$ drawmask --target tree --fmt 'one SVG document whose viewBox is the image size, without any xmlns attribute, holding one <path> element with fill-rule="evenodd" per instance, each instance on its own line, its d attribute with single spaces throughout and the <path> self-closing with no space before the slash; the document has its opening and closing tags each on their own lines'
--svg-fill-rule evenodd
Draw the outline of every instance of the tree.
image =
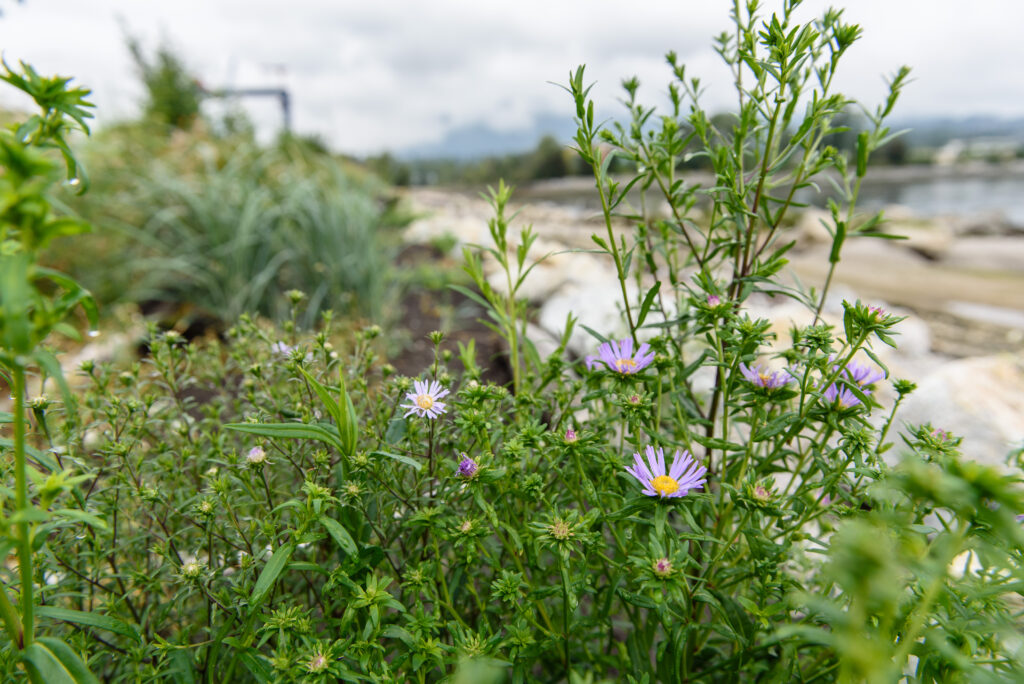
<svg viewBox="0 0 1024 684">
<path fill-rule="evenodd" d="M 172 128 L 183 129 L 190 128 L 199 115 L 202 95 L 202 88 L 197 79 L 189 73 L 184 63 L 167 44 L 158 47 L 152 61 L 146 57 L 137 39 L 128 37 L 128 48 L 135 63 L 147 92 L 147 99 L 144 106 L 146 115 L 159 122 Z"/>
</svg>

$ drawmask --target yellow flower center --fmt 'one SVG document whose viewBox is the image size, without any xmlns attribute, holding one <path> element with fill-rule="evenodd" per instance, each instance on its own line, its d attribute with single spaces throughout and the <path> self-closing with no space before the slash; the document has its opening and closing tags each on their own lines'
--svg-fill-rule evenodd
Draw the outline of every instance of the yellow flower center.
<svg viewBox="0 0 1024 684">
<path fill-rule="evenodd" d="M 667 475 L 663 475 L 653 478 L 650 483 L 652 488 L 662 496 L 666 496 L 676 492 L 679 488 L 679 484 L 677 480 Z"/>
<path fill-rule="evenodd" d="M 768 385 L 772 378 L 771 374 L 765 373 L 758 374 L 762 384 L 763 385 Z"/>
<path fill-rule="evenodd" d="M 637 363 L 632 359 L 629 358 L 625 359 L 618 359 L 614 362 L 616 367 L 617 371 L 622 373 L 634 370 L 636 369 Z"/>
<path fill-rule="evenodd" d="M 416 402 L 421 409 L 428 410 L 432 407 L 434 403 L 434 399 L 430 395 L 426 394 L 417 395 Z"/>
</svg>

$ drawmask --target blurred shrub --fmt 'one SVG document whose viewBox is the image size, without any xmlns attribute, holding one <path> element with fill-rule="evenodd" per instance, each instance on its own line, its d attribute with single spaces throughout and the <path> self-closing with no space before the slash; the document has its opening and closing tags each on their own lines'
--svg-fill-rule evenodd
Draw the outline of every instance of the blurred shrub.
<svg viewBox="0 0 1024 684">
<path fill-rule="evenodd" d="M 172 128 L 187 129 L 199 118 L 202 89 L 195 77 L 188 72 L 182 59 L 168 45 L 160 45 L 151 59 L 147 57 L 137 39 L 128 37 L 128 48 L 142 82 L 146 90 L 146 98 L 143 106 L 146 115 L 155 121 Z"/>
<path fill-rule="evenodd" d="M 200 122 L 189 131 L 179 131 L 164 141 L 143 124 L 125 125 L 102 133 L 87 153 L 96 179 L 88 197 L 65 197 L 70 209 L 105 229 L 79 244 L 74 252 L 51 253 L 51 259 L 77 276 L 105 302 L 158 300 L 190 305 L 205 314 L 230 322 L 246 311 L 281 318 L 287 314 L 286 290 L 298 289 L 310 295 L 309 319 L 324 309 L 371 317 L 381 310 L 389 260 L 383 232 L 395 217 L 384 197 L 385 186 L 363 172 L 290 137 L 269 148 L 260 148 L 248 134 L 214 138 Z"/>
</svg>

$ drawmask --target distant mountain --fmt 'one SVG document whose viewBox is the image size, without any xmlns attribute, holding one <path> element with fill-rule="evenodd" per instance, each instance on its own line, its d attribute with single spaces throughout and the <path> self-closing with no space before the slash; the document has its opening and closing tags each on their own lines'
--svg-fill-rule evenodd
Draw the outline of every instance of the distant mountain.
<svg viewBox="0 0 1024 684">
<path fill-rule="evenodd" d="M 396 151 L 395 157 L 406 160 L 439 159 L 468 160 L 526 152 L 534 148 L 542 137 L 549 135 L 567 143 L 575 135 L 576 127 L 572 118 L 548 113 L 535 115 L 532 125 L 519 129 L 499 130 L 482 121 L 450 129 L 441 140 Z"/>
<path fill-rule="evenodd" d="M 500 130 L 482 121 L 452 128 L 438 141 L 397 150 L 394 155 L 401 160 L 445 159 L 463 161 L 527 152 L 534 149 L 542 136 L 549 135 L 568 145 L 577 128 L 571 117 L 547 113 L 535 115 L 530 126 L 509 130 Z M 889 127 L 894 131 L 909 129 L 903 140 L 910 147 L 939 147 L 953 139 L 998 138 L 1010 139 L 1024 145 L 1024 117 L 1011 118 L 981 115 L 966 117 L 918 117 L 893 120 Z M 867 126 L 867 121 L 858 121 L 860 127 Z"/>
<path fill-rule="evenodd" d="M 940 146 L 953 139 L 968 140 L 978 138 L 1006 138 L 1024 144 L 1024 117 L 1001 117 L 986 115 L 977 115 L 968 117 L 943 117 L 911 118 L 897 120 L 889 127 L 893 130 L 910 129 L 903 140 L 911 147 L 935 147 Z"/>
</svg>

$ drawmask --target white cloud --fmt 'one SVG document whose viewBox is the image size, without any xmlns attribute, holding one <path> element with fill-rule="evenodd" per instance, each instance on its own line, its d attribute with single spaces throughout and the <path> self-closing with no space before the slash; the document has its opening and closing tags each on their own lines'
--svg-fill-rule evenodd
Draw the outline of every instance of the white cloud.
<svg viewBox="0 0 1024 684">
<path fill-rule="evenodd" d="M 513 4 L 458 0 L 358 2 L 354 0 L 181 0 L 160 3 L 135 0 L 28 0 L 22 5 L 7 5 L 0 21 L 0 43 L 8 60 L 25 59 L 42 71 L 70 74 L 94 89 L 103 120 L 132 114 L 140 93 L 124 43 L 121 21 L 150 48 L 166 37 L 206 85 L 287 85 L 291 92 L 297 130 L 320 133 L 339 148 L 358 154 L 440 139 L 447 127 L 481 121 L 509 129 L 527 124 L 536 112 L 572 112 L 568 96 L 547 81 L 564 83 L 571 68 L 585 62 L 599 102 L 613 116 L 621 77 L 639 75 L 645 99 L 658 103 L 668 77 L 662 54 L 674 49 L 708 87 L 706 103 L 722 108 L 732 101 L 728 75 L 711 49 L 712 36 L 728 28 L 728 3 L 639 0 L 629 7 L 616 0 L 521 0 Z M 1024 114 L 1024 70 L 1014 68 L 1024 61 L 1024 47 L 1016 34 L 1024 23 L 1024 4 L 1006 0 L 977 0 L 969 11 L 951 0 L 931 1 L 857 0 L 846 12 L 847 19 L 864 25 L 864 39 L 848 53 L 839 84 L 844 90 L 873 104 L 885 94 L 882 77 L 904 63 L 914 66 L 915 81 L 907 90 L 897 113 L 905 115 L 975 113 Z M 267 127 L 280 121 L 272 106 L 254 107 Z M 825 9 L 826 0 L 807 0 L 802 11 L 809 17 Z"/>
</svg>

